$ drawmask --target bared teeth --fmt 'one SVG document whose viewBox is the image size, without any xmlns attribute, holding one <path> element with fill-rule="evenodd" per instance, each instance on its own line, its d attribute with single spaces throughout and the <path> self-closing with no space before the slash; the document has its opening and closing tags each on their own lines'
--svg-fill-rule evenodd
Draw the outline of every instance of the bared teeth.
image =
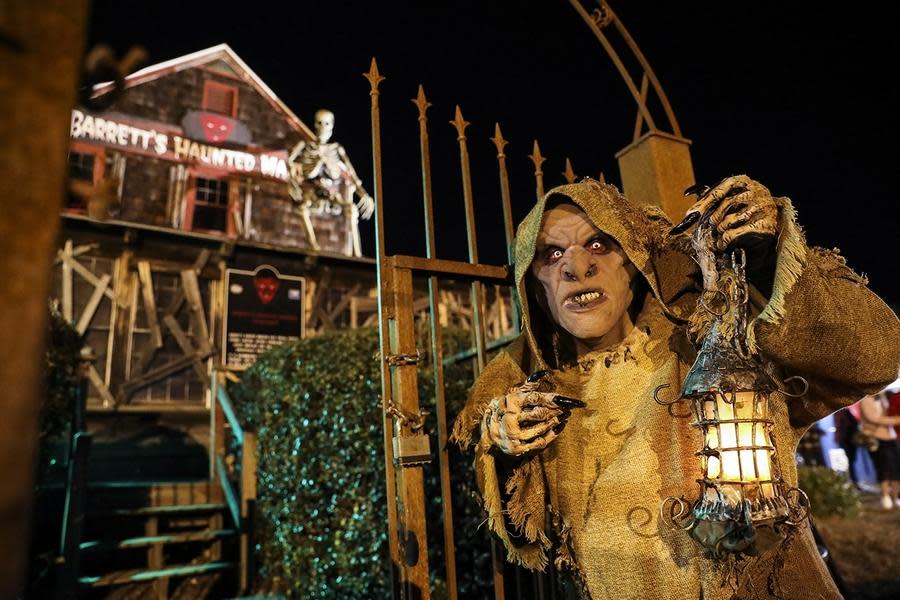
<svg viewBox="0 0 900 600">
<path fill-rule="evenodd" d="M 572 300 L 577 303 L 583 305 L 595 300 L 601 297 L 601 293 L 597 291 L 591 291 L 587 292 L 573 296 Z"/>
</svg>

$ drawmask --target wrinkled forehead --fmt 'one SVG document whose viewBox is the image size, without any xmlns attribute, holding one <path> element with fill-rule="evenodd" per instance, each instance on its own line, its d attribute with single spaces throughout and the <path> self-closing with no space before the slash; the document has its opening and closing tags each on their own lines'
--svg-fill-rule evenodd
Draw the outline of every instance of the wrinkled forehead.
<svg viewBox="0 0 900 600">
<path fill-rule="evenodd" d="M 618 244 L 614 238 L 596 226 L 582 208 L 567 198 L 560 196 L 558 200 L 552 199 L 543 215 L 536 242 L 539 247 L 551 244 L 555 245 L 564 242 L 584 242 L 599 234 Z"/>
</svg>

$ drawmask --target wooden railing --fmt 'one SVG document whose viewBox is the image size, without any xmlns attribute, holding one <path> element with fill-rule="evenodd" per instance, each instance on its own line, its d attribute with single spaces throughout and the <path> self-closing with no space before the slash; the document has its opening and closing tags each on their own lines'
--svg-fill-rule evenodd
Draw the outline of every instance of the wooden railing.
<svg viewBox="0 0 900 600">
<path fill-rule="evenodd" d="M 221 485 L 225 501 L 235 526 L 239 533 L 240 571 L 239 575 L 240 589 L 243 593 L 250 592 L 255 568 L 253 554 L 253 516 L 256 498 L 257 445 L 256 432 L 244 429 L 238 419 L 225 385 L 225 379 L 222 373 L 214 372 L 212 379 L 211 425 L 210 438 L 211 478 Z M 231 465 L 227 464 L 228 456 L 234 456 L 234 461 Z M 235 442 L 229 448 L 227 435 Z"/>
</svg>

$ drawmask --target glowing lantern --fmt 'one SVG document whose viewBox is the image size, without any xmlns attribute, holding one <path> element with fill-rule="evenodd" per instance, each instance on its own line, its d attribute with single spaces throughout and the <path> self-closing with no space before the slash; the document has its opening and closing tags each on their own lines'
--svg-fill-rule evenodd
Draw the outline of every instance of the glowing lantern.
<svg viewBox="0 0 900 600">
<path fill-rule="evenodd" d="M 684 382 L 679 401 L 690 400 L 694 426 L 701 431 L 703 444 L 698 453 L 701 473 L 699 498 L 689 507 L 682 498 L 666 498 L 660 513 L 672 525 L 685 530 L 712 556 L 720 557 L 725 553 L 755 555 L 784 540 L 792 526 L 799 525 L 808 515 L 808 501 L 801 490 L 788 487 L 781 477 L 772 430 L 774 423 L 770 417 L 769 396 L 779 388 L 768 373 L 761 358 L 750 353 L 746 345 L 747 291 L 744 254 L 741 249 L 729 258 L 717 257 L 718 290 L 705 290 L 723 298 L 724 310 L 720 313 L 714 312 L 701 300 L 701 306 L 715 315 L 697 357 Z"/>
</svg>

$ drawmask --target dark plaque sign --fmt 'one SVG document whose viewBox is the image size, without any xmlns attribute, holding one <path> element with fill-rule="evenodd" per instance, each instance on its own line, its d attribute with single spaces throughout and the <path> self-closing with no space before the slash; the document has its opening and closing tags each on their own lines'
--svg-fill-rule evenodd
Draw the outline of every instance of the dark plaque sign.
<svg viewBox="0 0 900 600">
<path fill-rule="evenodd" d="M 258 356 L 273 347 L 302 338 L 304 333 L 303 302 L 305 290 L 305 281 L 303 277 L 282 275 L 273 266 L 261 265 L 253 271 L 226 269 L 226 278 L 225 325 L 223 329 L 223 363 L 227 368 L 243 369 L 253 364 Z"/>
</svg>

